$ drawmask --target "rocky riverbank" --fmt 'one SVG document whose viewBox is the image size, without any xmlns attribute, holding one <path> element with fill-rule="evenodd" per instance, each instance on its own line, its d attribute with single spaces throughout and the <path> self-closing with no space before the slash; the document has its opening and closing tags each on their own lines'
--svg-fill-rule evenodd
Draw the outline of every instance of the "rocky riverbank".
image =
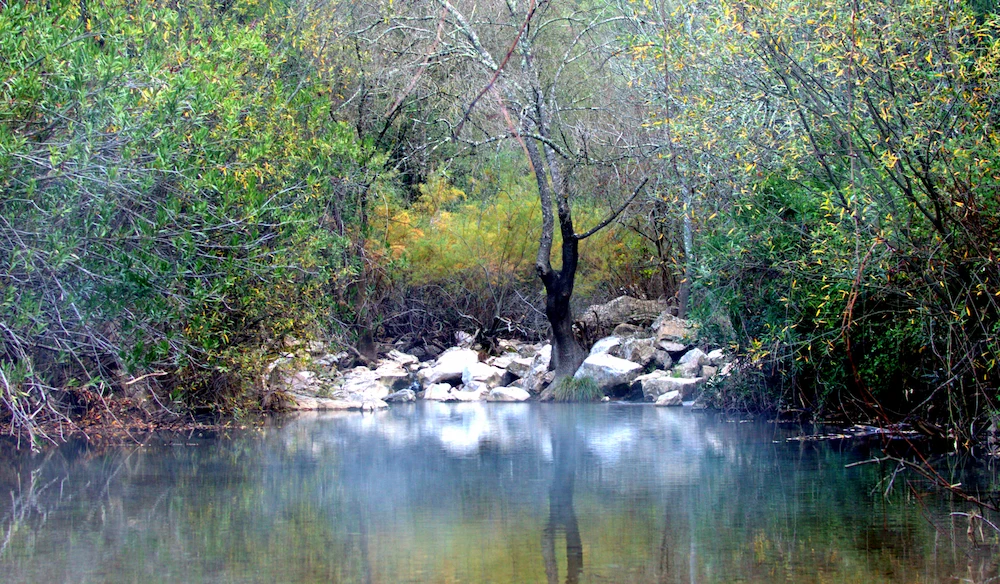
<svg viewBox="0 0 1000 584">
<path fill-rule="evenodd" d="M 307 410 L 378 410 L 394 402 L 410 402 L 419 399 L 439 401 L 517 401 L 553 399 L 552 383 L 554 374 L 550 369 L 551 344 L 501 340 L 497 344 L 497 354 L 489 355 L 473 343 L 473 336 L 459 332 L 454 346 L 425 361 L 397 349 L 390 350 L 369 366 L 345 367 L 352 359 L 348 353 L 329 353 L 322 343 L 286 340 L 287 351 L 268 366 L 261 380 L 268 393 L 280 397 L 288 408 Z M 651 323 L 639 325 L 623 321 L 592 345 L 590 353 L 573 377 L 592 379 L 606 400 L 615 399 L 647 402 L 662 406 L 700 405 L 699 397 L 705 386 L 729 375 L 734 365 L 722 349 L 699 345 L 697 325 L 663 311 Z"/>
</svg>

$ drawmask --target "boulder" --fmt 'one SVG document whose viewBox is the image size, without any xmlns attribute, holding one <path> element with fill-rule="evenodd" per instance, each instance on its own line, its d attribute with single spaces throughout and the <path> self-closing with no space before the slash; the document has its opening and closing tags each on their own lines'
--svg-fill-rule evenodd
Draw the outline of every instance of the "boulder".
<svg viewBox="0 0 1000 584">
<path fill-rule="evenodd" d="M 647 401 L 657 401 L 662 395 L 677 390 L 683 399 L 689 399 L 702 384 L 704 380 L 700 378 L 684 378 L 674 377 L 665 372 L 659 371 L 637 377 L 632 388 L 637 391 L 641 390 L 644 397 Z"/>
<path fill-rule="evenodd" d="M 516 381 L 513 385 L 521 388 L 533 394 L 537 394 L 543 391 L 554 379 L 555 374 L 554 371 L 544 371 L 540 372 L 533 372 L 521 379 Z"/>
<path fill-rule="evenodd" d="M 622 338 L 615 336 L 610 336 L 598 340 L 592 347 L 589 354 L 593 355 L 609 353 L 614 349 L 620 346 L 622 342 Z"/>
<path fill-rule="evenodd" d="M 653 325 L 657 341 L 666 341 L 682 343 L 687 343 L 696 339 L 697 335 L 697 330 L 694 324 L 690 321 L 676 317 L 668 312 L 664 312 Z"/>
<path fill-rule="evenodd" d="M 514 387 L 497 387 L 490 391 L 486 399 L 492 402 L 517 402 L 524 401 L 530 398 L 530 393 L 522 388 Z"/>
<path fill-rule="evenodd" d="M 367 401 L 358 399 L 343 399 L 324 397 L 293 392 L 287 392 L 293 401 L 288 407 L 294 410 L 349 410 L 372 411 L 379 409 L 387 408 L 388 404 L 384 401 L 380 399 Z"/>
<path fill-rule="evenodd" d="M 624 337 L 633 336 L 643 332 L 643 327 L 628 323 L 622 323 L 613 328 L 612 336 Z"/>
<path fill-rule="evenodd" d="M 698 348 L 694 348 L 683 355 L 678 361 L 679 364 L 695 363 L 699 366 L 708 364 L 708 358 L 706 354 Z"/>
<path fill-rule="evenodd" d="M 628 386 L 642 372 L 642 365 L 603 353 L 587 357 L 574 375 L 574 378 L 591 377 L 602 391 L 606 391 L 623 385 Z"/>
<path fill-rule="evenodd" d="M 515 357 L 506 368 L 507 372 L 518 378 L 524 377 L 531 372 L 533 361 L 530 359 L 522 357 Z"/>
<path fill-rule="evenodd" d="M 410 389 L 402 389 L 387 396 L 383 401 L 390 403 L 404 403 L 413 402 L 417 399 L 414 391 Z"/>
<path fill-rule="evenodd" d="M 391 393 L 399 390 L 408 388 L 412 383 L 412 377 L 410 371 L 398 362 L 385 360 L 381 362 L 379 366 L 374 372 L 377 377 L 379 382 L 387 388 Z"/>
<path fill-rule="evenodd" d="M 708 364 L 714 366 L 718 366 L 722 365 L 725 361 L 725 352 L 721 349 L 716 349 L 709 352 L 706 356 L 708 360 Z"/>
<path fill-rule="evenodd" d="M 653 361 L 655 365 L 658 369 L 666 370 L 672 368 L 673 362 L 670 353 L 661 349 L 655 350 Z"/>
<path fill-rule="evenodd" d="M 701 376 L 707 378 L 711 378 L 716 376 L 718 372 L 718 367 L 706 365 L 701 368 Z"/>
<path fill-rule="evenodd" d="M 317 376 L 313 371 L 305 370 L 297 372 L 287 380 L 287 384 L 292 391 L 305 391 L 314 386 L 318 383 Z"/>
<path fill-rule="evenodd" d="M 688 349 L 686 344 L 670 341 L 661 340 L 656 343 L 657 347 L 669 353 L 673 356 L 683 353 Z"/>
<path fill-rule="evenodd" d="M 490 387 L 483 383 L 474 381 L 470 383 L 456 388 L 451 388 L 451 396 L 458 401 L 480 401 L 484 400 L 490 391 Z"/>
<path fill-rule="evenodd" d="M 377 399 L 384 399 L 391 392 L 389 387 L 383 383 L 379 374 L 366 367 L 359 366 L 344 373 L 340 386 L 336 392 L 347 399 L 358 399 L 362 401 L 371 401 Z"/>
<path fill-rule="evenodd" d="M 418 379 L 424 387 L 447 381 L 457 381 L 461 379 L 464 371 L 468 366 L 478 362 L 478 354 L 470 349 L 455 348 L 447 350 L 439 356 L 433 365 L 418 372 Z"/>
<path fill-rule="evenodd" d="M 415 356 L 393 349 L 387 355 L 387 360 L 394 362 L 407 369 L 412 370 L 416 368 L 419 364 L 419 359 Z"/>
<path fill-rule="evenodd" d="M 676 377 L 689 379 L 698 378 L 701 374 L 701 367 L 697 362 L 691 361 L 693 362 L 681 363 L 677 364 L 673 369 L 673 373 Z"/>
<path fill-rule="evenodd" d="M 484 384 L 490 388 L 498 386 L 503 379 L 505 370 L 483 363 L 476 362 L 468 365 L 464 370 L 462 374 L 462 382 L 466 385 L 470 385 L 474 382 Z"/>
<path fill-rule="evenodd" d="M 655 401 L 655 405 L 660 406 L 679 406 L 683 405 L 683 400 L 680 391 L 675 390 L 671 390 L 659 396 Z"/>
<path fill-rule="evenodd" d="M 623 323 L 639 326 L 647 326 L 667 309 L 667 302 L 658 300 L 642 300 L 626 296 L 622 296 L 603 304 L 590 306 L 579 315 L 574 324 L 575 328 L 581 332 L 588 339 L 597 339 L 608 335 L 614 328 Z"/>
<path fill-rule="evenodd" d="M 618 356 L 638 364 L 644 367 L 653 361 L 656 351 L 653 338 L 629 338 L 625 339 L 618 351 Z"/>
<path fill-rule="evenodd" d="M 532 364 L 532 373 L 540 371 L 548 371 L 551 361 L 552 344 L 546 343 L 537 351 L 533 357 Z"/>
<path fill-rule="evenodd" d="M 437 383 L 429 386 L 424 390 L 423 397 L 424 400 L 437 401 L 451 401 L 455 399 L 452 395 L 450 385 L 446 383 Z"/>
</svg>

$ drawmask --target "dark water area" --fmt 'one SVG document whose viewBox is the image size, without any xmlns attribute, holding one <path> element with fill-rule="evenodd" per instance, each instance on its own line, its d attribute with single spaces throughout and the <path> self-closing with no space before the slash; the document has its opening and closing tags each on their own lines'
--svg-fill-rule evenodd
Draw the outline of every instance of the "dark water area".
<svg viewBox="0 0 1000 584">
<path fill-rule="evenodd" d="M 262 429 L 221 436 L 177 436 L 143 445 L 98 450 L 74 443 L 44 454 L 0 461 L 0 582 L 357 582 L 362 583 L 479 582 L 512 583 L 537 582 L 986 582 L 998 576 L 994 533 L 985 529 L 986 544 L 973 545 L 968 538 L 968 519 L 950 513 L 971 511 L 970 505 L 936 492 L 911 474 L 892 475 L 893 466 L 844 466 L 879 454 L 873 447 L 843 442 L 787 442 L 785 438 L 815 429 L 734 420 L 679 408 L 613 405 L 421 403 L 374 414 L 336 413 L 280 417 Z M 939 457 L 938 471 L 974 492 L 996 482 L 988 465 L 961 468 L 957 457 Z"/>
</svg>

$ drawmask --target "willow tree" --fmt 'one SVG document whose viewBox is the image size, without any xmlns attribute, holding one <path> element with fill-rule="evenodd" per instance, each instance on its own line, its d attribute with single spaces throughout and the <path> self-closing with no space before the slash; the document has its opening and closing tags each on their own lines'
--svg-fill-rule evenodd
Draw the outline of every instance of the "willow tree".
<svg viewBox="0 0 1000 584">
<path fill-rule="evenodd" d="M 451 2 L 447 0 L 427 0 L 388 7 L 380 21 L 364 29 L 368 43 L 394 55 L 400 80 L 390 102 L 397 105 L 418 94 L 444 96 L 453 108 L 438 119 L 425 121 L 431 135 L 437 130 L 440 141 L 427 149 L 461 146 L 469 153 L 511 144 L 523 151 L 537 184 L 542 220 L 535 270 L 546 291 L 545 313 L 552 329 L 553 363 L 557 376 L 572 375 L 586 354 L 574 334 L 571 303 L 582 241 L 611 224 L 642 188 L 646 157 L 641 146 L 642 103 L 630 99 L 627 89 L 627 67 L 619 47 L 619 35 L 630 20 L 610 8 L 544 1 Z M 581 231 L 573 220 L 573 200 L 584 195 L 607 201 L 608 215 L 597 224 Z"/>
</svg>

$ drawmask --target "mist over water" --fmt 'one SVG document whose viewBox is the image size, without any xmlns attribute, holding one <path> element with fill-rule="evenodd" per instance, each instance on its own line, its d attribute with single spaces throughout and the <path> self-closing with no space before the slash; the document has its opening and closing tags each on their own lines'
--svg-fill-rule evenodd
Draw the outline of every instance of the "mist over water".
<svg viewBox="0 0 1000 584">
<path fill-rule="evenodd" d="M 892 469 L 871 465 L 844 468 L 875 453 L 866 447 L 839 442 L 789 443 L 784 438 L 812 429 L 733 420 L 685 409 L 605 404 L 419 403 L 374 414 L 337 413 L 282 416 L 263 429 L 226 436 L 193 436 L 98 451 L 73 443 L 43 456 L 17 460 L 0 473 L 0 573 L 4 582 L 611 582 L 896 582 L 983 581 L 998 574 L 991 547 L 970 545 L 966 519 L 948 514 L 970 509 L 901 474 L 888 497 L 883 494 Z M 943 468 L 957 482 L 974 485 L 979 475 Z"/>
</svg>

